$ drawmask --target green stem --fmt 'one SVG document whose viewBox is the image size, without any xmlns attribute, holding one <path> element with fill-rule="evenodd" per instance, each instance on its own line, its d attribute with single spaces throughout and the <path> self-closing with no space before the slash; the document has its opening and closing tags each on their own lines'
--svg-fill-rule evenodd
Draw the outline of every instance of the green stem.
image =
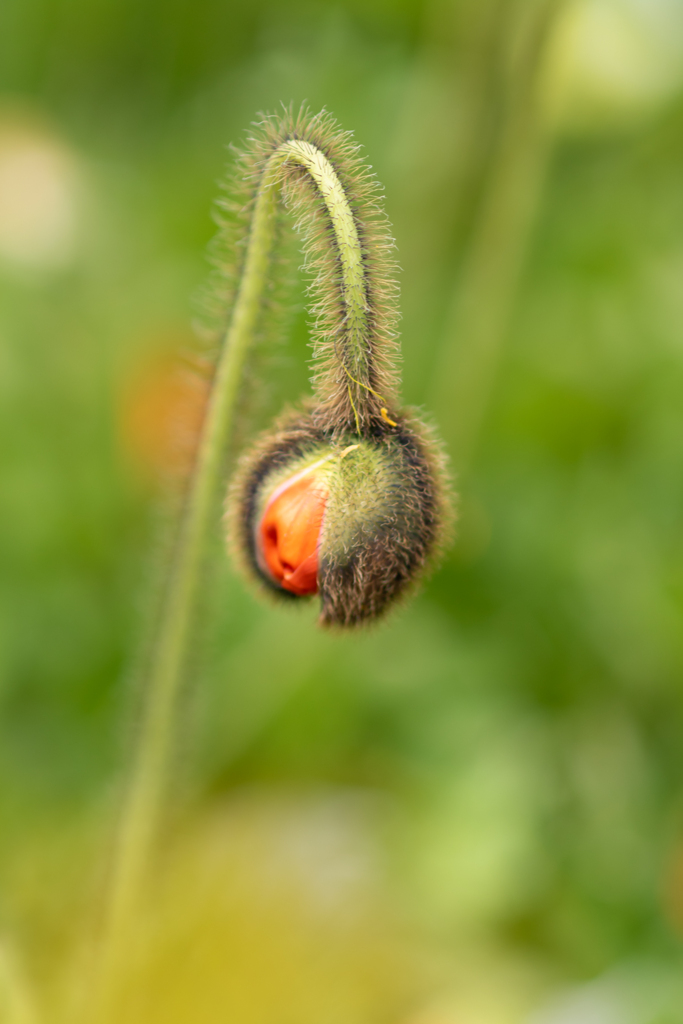
<svg viewBox="0 0 683 1024">
<path fill-rule="evenodd" d="M 369 373 L 367 335 L 368 329 L 366 283 L 362 252 L 356 223 L 343 187 L 332 165 L 322 152 L 309 142 L 298 140 L 289 140 L 271 158 L 273 178 L 284 163 L 291 162 L 304 167 L 315 182 L 325 204 L 333 228 L 341 266 L 343 299 L 345 308 L 345 337 L 346 343 L 342 352 L 337 354 L 346 369 L 366 386 Z"/>
<path fill-rule="evenodd" d="M 508 113 L 503 126 L 498 150 L 467 260 L 447 320 L 445 342 L 438 356 L 432 400 L 443 434 L 452 451 L 455 467 L 461 478 L 469 468 L 481 432 L 535 218 L 541 201 L 552 145 L 540 108 L 539 81 L 546 41 L 564 0 L 536 0 L 536 9 L 528 15 L 526 44 L 522 49 Z"/>
<path fill-rule="evenodd" d="M 204 426 L 199 452 L 165 593 L 151 671 L 145 685 L 145 700 L 133 766 L 123 806 L 108 893 L 103 950 L 95 998 L 95 1019 L 110 1019 L 116 983 L 131 939 L 133 919 L 140 902 L 159 821 L 174 734 L 174 716 L 192 634 L 194 614 L 206 546 L 223 480 L 224 457 L 230 442 L 244 363 L 257 326 L 275 242 L 275 216 L 284 167 L 291 162 L 304 168 L 315 182 L 329 215 L 339 255 L 350 367 L 345 368 L 362 380 L 367 377 L 366 316 L 365 282 L 361 248 L 354 217 L 336 172 L 322 152 L 308 142 L 287 139 L 273 153 L 266 163 L 256 199 L 244 267 L 231 320 L 224 341 Z"/>
</svg>

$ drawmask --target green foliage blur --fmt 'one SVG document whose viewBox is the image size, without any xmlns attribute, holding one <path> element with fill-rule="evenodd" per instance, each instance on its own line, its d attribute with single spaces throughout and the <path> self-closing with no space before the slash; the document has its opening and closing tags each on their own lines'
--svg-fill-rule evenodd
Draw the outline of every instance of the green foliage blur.
<svg viewBox="0 0 683 1024">
<path fill-rule="evenodd" d="M 404 397 L 427 409 L 446 437 L 460 496 L 457 541 L 421 594 L 375 631 L 340 637 L 317 631 L 313 607 L 296 612 L 261 605 L 231 569 L 217 533 L 206 589 L 203 628 L 187 688 L 158 900 L 146 927 L 153 937 L 127 997 L 125 1021 L 374 1024 L 678 1024 L 683 1021 L 683 4 L 680 0 L 136 0 L 1 0 L 0 46 L 0 1021 L 57 1020 L 83 980 L 123 773 L 135 730 L 135 667 L 164 528 L 155 464 L 164 454 L 153 423 L 168 354 L 193 349 L 215 199 L 230 153 L 258 114 L 290 103 L 328 109 L 359 140 L 384 187 L 401 268 Z M 292 292 L 288 337 L 268 356 L 268 410 L 309 388 L 303 288 Z"/>
</svg>

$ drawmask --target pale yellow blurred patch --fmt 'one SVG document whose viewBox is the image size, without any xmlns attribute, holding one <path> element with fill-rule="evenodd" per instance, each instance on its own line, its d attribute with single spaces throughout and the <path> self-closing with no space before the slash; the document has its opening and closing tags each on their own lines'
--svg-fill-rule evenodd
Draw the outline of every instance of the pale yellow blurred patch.
<svg viewBox="0 0 683 1024">
<path fill-rule="evenodd" d="M 62 268 L 71 262 L 76 252 L 82 188 L 82 177 L 76 156 L 66 144 L 40 125 L 13 113 L 0 116 L 0 261 L 20 267 L 50 270 Z"/>
<path fill-rule="evenodd" d="M 543 963 L 499 946 L 480 928 L 461 929 L 460 934 L 430 932 L 409 919 L 388 876 L 382 837 L 386 808 L 380 795 L 364 790 L 253 787 L 193 815 L 162 842 L 116 990 L 113 1020 L 134 1024 L 434 1024 L 524 1024 L 554 984 Z M 1 867 L 7 914 L 21 954 L 21 975 L 11 958 L 8 991 L 13 1006 L 36 1016 L 7 1018 L 7 1024 L 72 1024 L 86 1020 L 97 956 L 102 886 L 106 878 L 110 830 L 99 813 L 78 822 L 56 821 L 26 839 Z"/>
<path fill-rule="evenodd" d="M 10 942 L 5 939 L 0 939 L 0 1023 L 5 1024 L 37 1024 L 34 1002 L 24 973 L 20 965 L 15 951 Z"/>
<path fill-rule="evenodd" d="M 401 1024 L 526 1024 L 540 1003 L 546 999 L 550 981 L 540 962 L 511 955 L 509 951 L 473 941 L 455 951 L 452 981 L 448 989 L 433 996 L 422 1006 L 407 1017 Z"/>
<path fill-rule="evenodd" d="M 116 989 L 113 1019 L 132 1024 L 211 1024 L 232 1021 L 246 1024 L 367 1024 L 404 1020 L 408 1007 L 424 1000 L 429 982 L 415 937 L 395 913 L 383 887 L 381 861 L 375 826 L 376 809 L 374 795 L 360 791 L 330 790 L 309 792 L 257 789 L 241 793 L 179 825 L 162 843 Z M 39 989 L 39 1004 L 49 1022 L 86 1020 L 101 909 L 97 893 L 106 875 L 106 840 L 99 824 L 91 822 L 83 831 L 61 827 L 51 839 L 45 832 L 23 848 L 11 867 L 5 867 L 5 888 L 13 893 L 12 917 L 24 940 Z"/>
<path fill-rule="evenodd" d="M 683 6 L 679 0 L 568 0 L 550 40 L 543 78 L 543 99 L 547 117 L 555 127 L 572 130 L 602 130 L 611 126 L 622 126 L 635 122 L 657 109 L 683 86 Z"/>
<path fill-rule="evenodd" d="M 375 887 L 372 851 L 362 822 L 363 814 L 351 797 L 265 797 L 254 794 L 235 801 L 229 809 L 209 815 L 187 829 L 159 863 L 149 909 L 144 917 L 120 987 L 117 1016 L 129 1024 L 211 1024 L 235 1020 L 243 1024 L 349 1024 L 396 1019 L 402 1007 L 414 994 L 418 978 L 400 931 L 382 904 Z"/>
</svg>

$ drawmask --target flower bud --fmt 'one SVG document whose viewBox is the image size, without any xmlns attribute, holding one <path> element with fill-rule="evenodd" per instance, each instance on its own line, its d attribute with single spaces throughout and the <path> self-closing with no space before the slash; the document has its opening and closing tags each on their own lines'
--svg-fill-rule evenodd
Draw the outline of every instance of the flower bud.
<svg viewBox="0 0 683 1024">
<path fill-rule="evenodd" d="M 440 546 L 449 512 L 442 456 L 423 425 L 404 414 L 369 437 L 321 428 L 313 415 L 299 414 L 282 421 L 275 430 L 264 435 L 242 461 L 229 495 L 228 510 L 232 547 L 249 574 L 281 597 L 294 599 L 319 593 L 321 604 L 320 623 L 327 625 L 353 626 L 379 617 L 424 572 Z"/>
</svg>

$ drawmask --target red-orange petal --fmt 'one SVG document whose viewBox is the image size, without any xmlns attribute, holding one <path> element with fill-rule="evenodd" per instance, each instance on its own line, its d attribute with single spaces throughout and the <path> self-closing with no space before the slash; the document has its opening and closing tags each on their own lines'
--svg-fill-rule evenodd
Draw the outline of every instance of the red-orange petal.
<svg viewBox="0 0 683 1024">
<path fill-rule="evenodd" d="M 320 535 L 328 494 L 327 488 L 316 472 L 310 468 L 291 477 L 278 487 L 269 498 L 257 529 L 257 549 L 261 565 L 281 587 L 299 596 L 317 594 L 318 550 Z"/>
</svg>

